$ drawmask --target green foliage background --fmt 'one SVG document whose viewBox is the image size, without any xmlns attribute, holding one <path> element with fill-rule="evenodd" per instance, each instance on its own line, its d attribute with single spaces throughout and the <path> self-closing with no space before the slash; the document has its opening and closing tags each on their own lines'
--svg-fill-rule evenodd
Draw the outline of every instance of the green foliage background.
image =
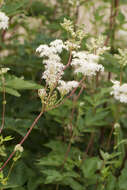
<svg viewBox="0 0 127 190">
<path fill-rule="evenodd" d="M 126 104 L 121 105 L 112 98 L 109 94 L 111 83 L 107 78 L 110 72 L 119 80 L 120 69 L 116 59 L 112 55 L 118 52 L 118 47 L 126 48 L 127 44 L 123 41 L 115 36 L 116 32 L 122 29 L 127 22 L 126 18 L 122 11 L 121 6 L 127 6 L 127 0 L 119 0 L 119 11 L 115 18 L 115 23 L 111 29 L 110 24 L 110 12 L 106 20 L 104 20 L 105 10 L 108 6 L 109 12 L 112 4 L 116 2 L 115 0 L 91 0 L 87 1 L 80 1 L 80 7 L 84 7 L 89 11 L 94 8 L 90 21 L 95 31 L 83 38 L 82 49 L 86 48 L 85 44 L 87 39 L 92 36 L 98 37 L 99 33 L 99 28 L 103 26 L 103 35 L 109 36 L 108 46 L 111 46 L 111 51 L 103 55 L 102 63 L 105 67 L 106 73 L 99 82 L 99 86 L 95 87 L 90 81 L 87 81 L 87 87 L 81 95 L 76 104 L 74 104 L 72 99 L 67 100 L 65 104 L 44 114 L 35 127 L 23 146 L 24 150 L 21 159 L 17 161 L 13 169 L 6 185 L 0 185 L 0 189 L 21 190 L 59 190 L 91 190 L 127 190 L 127 162 L 126 164 L 127 150 L 126 142 L 127 134 L 127 113 Z M 0 162 L 4 163 L 8 156 L 12 151 L 14 147 L 25 135 L 30 126 L 41 110 L 41 103 L 36 91 L 43 85 L 40 80 L 43 69 L 42 61 L 35 53 L 36 48 L 41 44 L 47 44 L 53 40 L 59 38 L 64 40 L 67 39 L 67 34 L 60 25 L 65 17 L 72 20 L 76 25 L 79 14 L 78 7 L 69 5 L 68 0 L 57 0 L 55 4 L 51 2 L 42 0 L 4 0 L 0 10 L 4 12 L 11 18 L 8 31 L 1 31 L 0 38 L 0 67 L 8 67 L 11 69 L 5 77 L 6 95 L 6 104 L 5 127 L 3 131 L 3 136 L 11 135 L 15 139 L 4 143 L 5 147 L 1 146 L 0 151 Z M 70 142 L 70 128 L 72 124 L 74 132 L 74 137 Z M 12 162 L 11 160 L 4 170 L 4 175 L 6 176 Z M 0 80 L 0 101 L 2 104 L 2 84 Z M 120 122 L 120 128 L 114 129 L 113 127 L 116 122 Z M 127 71 L 126 67 L 123 76 L 123 81 L 127 82 L 126 75 Z M 75 108 L 73 120 L 71 122 L 71 110 Z M 70 150 L 65 161 L 65 158 L 68 148 L 70 144 Z M 69 79 L 71 74 L 68 72 L 65 78 Z M 63 55 L 64 64 L 68 59 Z M 120 143 L 121 144 L 114 150 L 114 146 Z M 3 156 L 3 149 L 7 153 Z M 94 6 L 99 2 L 99 7 Z M 2 109 L 0 109 L 0 115 L 2 115 Z M 61 169 L 64 162 L 64 167 L 61 171 Z M 124 140 L 124 144 L 120 142 Z"/>
</svg>

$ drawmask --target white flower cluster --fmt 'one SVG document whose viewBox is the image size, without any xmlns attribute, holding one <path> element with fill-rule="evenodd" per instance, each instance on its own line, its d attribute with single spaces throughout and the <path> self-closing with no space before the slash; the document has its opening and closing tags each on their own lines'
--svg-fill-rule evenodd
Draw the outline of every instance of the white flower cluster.
<svg viewBox="0 0 127 190">
<path fill-rule="evenodd" d="M 95 55 L 96 54 L 91 54 L 87 52 L 83 52 L 84 51 L 80 52 L 73 52 L 73 57 L 71 65 L 74 66 L 75 73 L 81 73 L 85 76 L 89 76 L 96 75 L 96 72 L 104 72 L 104 67 L 101 65 L 97 63 L 99 59 L 99 56 Z"/>
<path fill-rule="evenodd" d="M 56 39 L 55 41 L 51 42 L 49 46 L 47 45 L 40 45 L 36 50 L 36 52 L 40 53 L 40 57 L 45 57 L 43 56 L 49 57 L 51 55 L 58 54 L 56 53 L 61 53 L 64 47 L 65 49 L 66 47 L 63 42 L 62 40 Z"/>
<path fill-rule="evenodd" d="M 127 84 L 126 83 L 121 85 L 120 86 L 120 82 L 118 81 L 113 81 L 111 82 L 115 85 L 112 86 L 112 90 L 110 94 L 114 96 L 115 99 L 120 101 L 122 103 L 127 103 Z"/>
<path fill-rule="evenodd" d="M 6 16 L 4 12 L 0 12 L 0 29 L 4 29 L 8 28 L 8 24 L 9 18 L 10 17 Z"/>
<path fill-rule="evenodd" d="M 46 90 L 43 88 L 41 89 L 39 89 L 38 92 L 39 97 L 42 98 L 46 96 L 47 96 Z"/>
<path fill-rule="evenodd" d="M 78 87 L 79 83 L 76 81 L 70 81 L 66 82 L 62 80 L 59 81 L 59 86 L 56 88 L 59 90 L 60 94 L 64 96 L 65 95 L 69 93 L 72 89 Z"/>
<path fill-rule="evenodd" d="M 44 57 L 44 61 L 43 62 L 45 65 L 45 70 L 42 76 L 42 78 L 46 80 L 46 84 L 50 87 L 52 88 L 59 78 L 59 81 L 64 73 L 63 70 L 64 70 L 64 66 L 61 62 L 61 59 L 59 55 L 58 54 L 62 52 L 63 48 L 67 48 L 66 47 L 63 43 L 62 40 L 56 40 L 52 42 L 51 42 L 49 46 L 47 45 L 40 45 L 35 51 L 40 53 L 40 57 Z"/>
<path fill-rule="evenodd" d="M 0 75 L 7 73 L 10 69 L 11 68 L 1 68 L 0 71 Z"/>
</svg>

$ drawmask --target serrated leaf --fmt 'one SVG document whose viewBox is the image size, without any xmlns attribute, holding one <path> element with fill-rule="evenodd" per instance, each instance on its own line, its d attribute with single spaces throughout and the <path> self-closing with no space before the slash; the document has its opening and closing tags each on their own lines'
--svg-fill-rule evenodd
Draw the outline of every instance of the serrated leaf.
<svg viewBox="0 0 127 190">
<path fill-rule="evenodd" d="M 6 81 L 6 87 L 9 87 L 10 89 L 10 87 L 14 89 L 20 90 L 33 89 L 37 89 L 42 88 L 42 86 L 37 84 L 34 82 L 30 81 L 26 81 L 20 78 L 14 77 L 11 78 L 7 80 Z"/>
<path fill-rule="evenodd" d="M 28 128 L 29 128 L 32 123 L 32 121 L 28 119 L 22 119 L 18 118 L 20 119 L 15 119 L 7 117 L 5 117 L 5 124 L 4 129 L 10 129 L 18 133 L 22 136 L 24 136 L 26 133 Z M 1 117 L 0 120 L 1 122 Z"/>
</svg>

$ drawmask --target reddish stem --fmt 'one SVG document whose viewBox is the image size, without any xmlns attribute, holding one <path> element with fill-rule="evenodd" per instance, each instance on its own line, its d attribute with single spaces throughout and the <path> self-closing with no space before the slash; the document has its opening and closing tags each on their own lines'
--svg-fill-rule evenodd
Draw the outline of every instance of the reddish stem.
<svg viewBox="0 0 127 190">
<path fill-rule="evenodd" d="M 24 142 L 28 137 L 35 125 L 38 121 L 44 112 L 43 110 L 41 113 L 40 111 L 40 113 L 36 118 L 32 124 L 30 128 L 24 137 L 19 144 L 22 145 Z M 16 151 L 14 150 L 10 155 L 6 161 L 0 169 L 0 173 L 1 172 L 10 160 L 12 158 Z"/>
</svg>

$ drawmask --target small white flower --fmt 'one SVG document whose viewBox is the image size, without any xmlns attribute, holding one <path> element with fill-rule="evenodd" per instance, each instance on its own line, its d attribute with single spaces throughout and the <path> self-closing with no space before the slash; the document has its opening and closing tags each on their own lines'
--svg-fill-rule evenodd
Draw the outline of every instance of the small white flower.
<svg viewBox="0 0 127 190">
<path fill-rule="evenodd" d="M 84 102 L 80 102 L 80 104 L 79 104 L 81 107 L 84 106 Z"/>
<path fill-rule="evenodd" d="M 7 73 L 10 69 L 11 68 L 1 68 L 0 71 L 0 75 L 3 74 Z"/>
<path fill-rule="evenodd" d="M 61 95 L 65 95 L 69 93 L 72 89 L 78 87 L 79 83 L 76 81 L 70 81 L 66 82 L 62 80 L 59 81 L 59 86 L 57 88 L 59 91 Z"/>
<path fill-rule="evenodd" d="M 120 86 L 120 82 L 118 81 L 113 81 L 111 82 L 115 85 L 112 86 L 112 90 L 110 94 L 114 96 L 115 99 L 120 101 L 122 103 L 127 103 L 127 84 L 125 83 L 121 85 Z"/>
<path fill-rule="evenodd" d="M 9 17 L 7 16 L 6 15 L 4 12 L 0 12 L 0 29 L 4 29 L 8 28 L 8 25 Z"/>
<path fill-rule="evenodd" d="M 120 124 L 119 123 L 115 123 L 114 126 L 114 128 L 120 128 Z"/>
<path fill-rule="evenodd" d="M 38 90 L 38 94 L 40 98 L 47 96 L 46 90 L 43 88 Z"/>
<path fill-rule="evenodd" d="M 24 149 L 23 148 L 20 144 L 17 144 L 14 149 L 14 151 L 18 151 L 22 153 Z"/>
</svg>

